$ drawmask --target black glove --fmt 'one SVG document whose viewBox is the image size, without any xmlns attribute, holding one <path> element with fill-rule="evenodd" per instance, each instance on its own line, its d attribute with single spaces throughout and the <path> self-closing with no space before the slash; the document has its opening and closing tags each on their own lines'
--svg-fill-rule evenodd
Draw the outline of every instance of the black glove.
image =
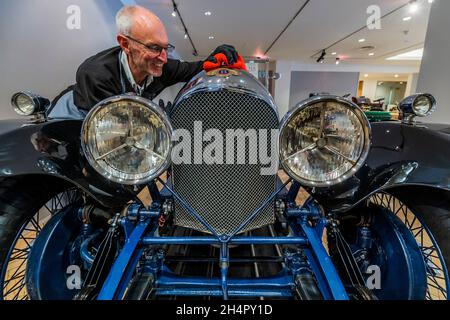
<svg viewBox="0 0 450 320">
<path fill-rule="evenodd" d="M 223 44 L 215 49 L 210 55 L 207 59 L 209 61 L 214 63 L 218 63 L 215 57 L 215 55 L 221 53 L 225 55 L 228 61 L 229 65 L 232 65 L 238 61 L 238 53 L 234 47 L 234 46 Z"/>
<path fill-rule="evenodd" d="M 160 99 L 158 104 L 160 105 L 158 106 L 167 112 L 171 112 L 170 111 L 172 108 L 172 104 L 169 100 L 166 105 L 162 99 Z"/>
</svg>

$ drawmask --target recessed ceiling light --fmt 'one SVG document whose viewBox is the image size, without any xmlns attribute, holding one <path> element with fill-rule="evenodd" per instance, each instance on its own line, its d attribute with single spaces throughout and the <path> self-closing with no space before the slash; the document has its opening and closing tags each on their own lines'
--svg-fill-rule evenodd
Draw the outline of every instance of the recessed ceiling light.
<svg viewBox="0 0 450 320">
<path fill-rule="evenodd" d="M 173 11 L 171 15 L 173 16 L 171 17 L 176 17 L 177 15 L 175 11 Z"/>
<path fill-rule="evenodd" d="M 207 11 L 203 14 L 206 16 L 211 16 L 212 13 L 209 11 Z"/>
<path fill-rule="evenodd" d="M 376 53 L 370 53 L 367 55 L 372 56 L 376 55 L 374 54 Z"/>
<path fill-rule="evenodd" d="M 215 39 L 215 37 L 213 36 L 209 36 L 210 41 L 211 40 Z"/>
<path fill-rule="evenodd" d="M 428 3 L 432 4 L 434 1 L 435 0 L 428 0 Z"/>
<path fill-rule="evenodd" d="M 422 58 L 424 49 L 422 48 L 423 49 L 419 49 L 408 52 L 391 57 L 387 58 L 387 60 L 408 61 L 420 61 Z"/>
<path fill-rule="evenodd" d="M 370 74 L 364 74 L 364 76 L 366 79 L 369 75 Z"/>
<path fill-rule="evenodd" d="M 410 12 L 413 13 L 417 12 L 419 8 L 419 5 L 416 3 L 411 3 L 409 9 Z"/>
<path fill-rule="evenodd" d="M 188 39 L 188 34 L 187 33 L 184 35 L 184 39 Z"/>
<path fill-rule="evenodd" d="M 337 52 L 333 52 L 330 54 L 335 55 L 337 54 Z"/>
<path fill-rule="evenodd" d="M 361 43 L 366 41 L 366 39 L 362 38 L 362 39 L 357 40 Z"/>
<path fill-rule="evenodd" d="M 395 74 L 394 77 L 397 78 L 400 76 L 397 74 Z"/>
<path fill-rule="evenodd" d="M 412 17 L 410 16 L 406 16 L 408 17 L 404 17 L 403 20 L 404 21 L 408 21 L 412 19 Z"/>
</svg>

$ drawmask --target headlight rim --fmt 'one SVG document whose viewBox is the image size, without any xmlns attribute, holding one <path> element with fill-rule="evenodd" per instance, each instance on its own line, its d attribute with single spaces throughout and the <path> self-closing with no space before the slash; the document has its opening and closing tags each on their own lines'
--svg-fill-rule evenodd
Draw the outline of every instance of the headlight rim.
<svg viewBox="0 0 450 320">
<path fill-rule="evenodd" d="M 119 184 L 132 186 L 135 185 L 142 185 L 157 178 L 169 168 L 171 164 L 171 154 L 173 146 L 172 135 L 173 137 L 173 127 L 165 111 L 151 100 L 139 96 L 128 94 L 121 95 L 117 95 L 103 100 L 93 107 L 87 114 L 83 122 L 81 130 L 81 146 L 85 157 L 92 168 L 103 177 L 111 181 Z M 93 116 L 103 108 L 108 106 L 110 104 L 119 102 L 125 100 L 130 100 L 150 109 L 153 113 L 154 111 L 164 124 L 170 141 L 166 159 L 157 171 L 151 175 L 145 178 L 130 180 L 125 180 L 119 179 L 112 175 L 100 166 L 91 153 L 87 145 L 86 128 Z"/>
<path fill-rule="evenodd" d="M 40 101 L 39 100 L 40 96 L 32 92 L 28 91 L 21 91 L 14 93 L 11 97 L 11 105 L 16 113 L 22 116 L 31 116 L 35 114 L 44 110 L 45 106 L 41 105 Z M 18 106 L 16 101 L 19 96 L 22 96 L 20 95 L 26 96 L 30 101 L 33 107 L 33 108 L 32 112 L 28 113 L 23 112 L 23 110 Z"/>
<path fill-rule="evenodd" d="M 353 102 L 340 96 L 330 95 L 321 95 L 306 99 L 300 102 L 289 112 L 285 115 L 280 124 L 279 145 L 279 155 L 281 167 L 289 176 L 299 183 L 308 187 L 315 187 L 322 188 L 331 187 L 346 181 L 356 174 L 364 165 L 366 163 L 372 143 L 372 130 L 370 122 L 362 109 Z M 293 118 L 308 107 L 321 102 L 335 102 L 347 105 L 357 117 L 363 127 L 365 139 L 364 140 L 364 146 L 356 164 L 344 173 L 338 178 L 324 182 L 313 182 L 310 180 L 303 179 L 293 172 L 282 160 L 282 142 L 284 129 L 285 129 Z M 353 171 L 353 174 L 348 174 Z"/>
<path fill-rule="evenodd" d="M 399 109 L 404 115 L 404 121 L 402 122 L 409 123 L 413 123 L 415 117 L 423 118 L 428 116 L 435 112 L 437 108 L 437 100 L 432 94 L 428 93 L 416 93 L 409 96 L 402 100 L 399 104 Z M 421 97 L 424 96 L 429 99 L 431 103 L 431 107 L 425 114 L 417 113 L 414 107 L 415 102 Z"/>
</svg>

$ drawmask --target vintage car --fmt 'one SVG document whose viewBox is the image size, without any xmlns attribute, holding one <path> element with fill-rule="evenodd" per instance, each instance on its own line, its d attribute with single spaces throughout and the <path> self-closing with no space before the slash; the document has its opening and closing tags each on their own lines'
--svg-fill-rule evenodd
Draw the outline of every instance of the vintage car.
<svg viewBox="0 0 450 320">
<path fill-rule="evenodd" d="M 32 116 L 28 121 L 0 121 L 0 278 L 2 299 L 161 299 L 177 297 L 192 297 L 292 299 L 448 299 L 450 248 L 450 130 L 448 126 L 418 124 L 413 118 L 431 113 L 437 104 L 430 94 L 418 94 L 408 98 L 399 105 L 406 118 L 401 122 L 369 122 L 361 109 L 351 101 L 337 96 L 315 96 L 298 104 L 281 120 L 271 95 L 254 77 L 244 71 L 221 68 L 207 73 L 201 72 L 183 88 L 171 108 L 164 110 L 151 101 L 132 95 L 112 97 L 96 105 L 84 119 L 50 119 L 45 115 L 50 101 L 26 91 L 13 95 L 12 104 L 20 114 Z"/>
</svg>

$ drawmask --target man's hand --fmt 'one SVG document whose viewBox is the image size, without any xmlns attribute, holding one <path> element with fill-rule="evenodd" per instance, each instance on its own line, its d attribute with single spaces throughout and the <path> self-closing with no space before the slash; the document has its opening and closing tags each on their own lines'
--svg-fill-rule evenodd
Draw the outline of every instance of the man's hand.
<svg viewBox="0 0 450 320">
<path fill-rule="evenodd" d="M 217 63 L 216 55 L 222 53 L 220 54 L 224 54 L 227 59 L 228 63 L 228 65 L 232 65 L 236 63 L 238 60 L 238 53 L 234 47 L 230 45 L 224 44 L 215 49 L 207 59 L 207 61 L 209 61 L 213 63 Z"/>
</svg>

